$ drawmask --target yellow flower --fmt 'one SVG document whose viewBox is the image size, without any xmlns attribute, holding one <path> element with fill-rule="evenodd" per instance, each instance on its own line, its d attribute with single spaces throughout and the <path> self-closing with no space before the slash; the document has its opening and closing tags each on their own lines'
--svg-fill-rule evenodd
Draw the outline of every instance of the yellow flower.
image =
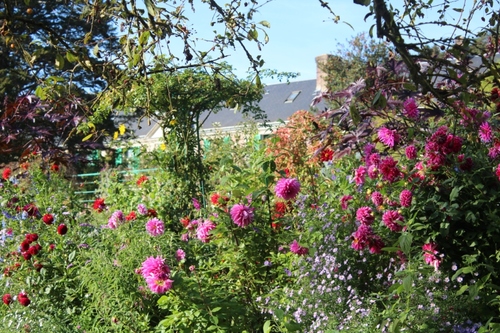
<svg viewBox="0 0 500 333">
<path fill-rule="evenodd" d="M 125 125 L 124 124 L 120 124 L 119 127 L 119 134 L 122 135 L 125 133 L 126 129 Z"/>
<path fill-rule="evenodd" d="M 166 148 L 166 144 L 165 143 L 161 143 L 160 148 L 161 150 L 165 150 Z"/>
<path fill-rule="evenodd" d="M 117 140 L 118 138 L 119 133 L 116 131 L 115 131 L 113 136 L 113 140 Z"/>
<path fill-rule="evenodd" d="M 172 119 L 169 123 L 171 126 L 175 126 L 177 124 L 177 120 L 176 119 Z"/>
</svg>

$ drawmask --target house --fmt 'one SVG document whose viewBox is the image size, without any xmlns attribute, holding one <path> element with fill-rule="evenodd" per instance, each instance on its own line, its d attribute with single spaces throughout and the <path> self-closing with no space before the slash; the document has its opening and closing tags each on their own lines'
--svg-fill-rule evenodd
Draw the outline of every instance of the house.
<svg viewBox="0 0 500 333">
<path fill-rule="evenodd" d="M 317 77 L 313 79 L 275 84 L 265 86 L 263 98 L 259 101 L 258 105 L 267 115 L 266 126 L 258 126 L 260 140 L 271 134 L 273 130 L 282 125 L 291 115 L 300 110 L 311 110 L 311 102 L 318 92 L 326 89 L 324 78 L 325 74 L 320 66 L 329 58 L 327 54 L 316 57 L 317 71 Z M 225 108 L 216 113 L 205 111 L 199 118 L 205 120 L 201 127 L 200 136 L 206 141 L 212 136 L 221 134 L 229 136 L 241 132 L 246 118 L 242 113 L 230 108 Z M 153 150 L 162 144 L 163 131 L 159 124 L 146 117 L 131 120 L 118 115 L 114 119 L 115 123 L 125 123 L 128 131 L 132 132 L 134 138 L 128 145 L 132 147 L 142 146 L 149 150 Z M 122 149 L 117 149 L 118 155 L 122 155 L 124 159 L 132 159 L 137 149 L 129 148 L 128 150 Z M 323 110 L 326 106 L 323 102 L 313 109 Z M 117 156 L 119 161 L 121 156 Z"/>
</svg>

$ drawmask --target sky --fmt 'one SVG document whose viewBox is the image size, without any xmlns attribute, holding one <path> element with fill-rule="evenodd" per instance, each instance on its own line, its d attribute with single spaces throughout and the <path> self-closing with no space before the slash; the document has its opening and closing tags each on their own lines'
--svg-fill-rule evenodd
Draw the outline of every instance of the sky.
<svg viewBox="0 0 500 333">
<path fill-rule="evenodd" d="M 347 45 L 347 41 L 359 33 L 367 33 L 374 22 L 373 16 L 363 21 L 370 8 L 354 4 L 352 0 L 333 0 L 327 1 L 335 13 L 340 16 L 340 23 L 334 23 L 331 13 L 326 9 L 322 8 L 318 0 L 273 0 L 260 8 L 254 18 L 255 22 L 264 21 L 270 22 L 270 28 L 265 29 L 269 36 L 269 41 L 260 51 L 255 47 L 249 47 L 250 51 L 254 57 L 260 54 L 265 62 L 263 68 L 284 72 L 297 72 L 301 75 L 289 81 L 316 79 L 316 68 L 315 57 L 324 54 L 335 54 L 339 44 Z M 196 25 L 202 21 L 209 22 L 214 13 L 195 2 L 196 13 L 192 13 L 191 9 L 185 8 L 185 16 L 190 17 L 194 14 L 194 28 L 201 35 L 211 36 L 211 28 L 206 29 L 206 25 Z M 246 78 L 249 63 L 244 52 L 238 51 L 226 52 L 231 54 L 226 60 L 236 69 L 235 73 L 241 78 Z M 431 37 L 441 37 L 451 32 L 444 29 L 435 27 L 425 33 Z M 473 2 L 472 0 L 449 0 L 452 7 L 462 7 Z M 262 78 L 262 82 L 266 84 L 280 83 L 280 81 L 276 78 Z M 400 6 L 404 4 L 404 0 L 393 0 L 388 2 L 395 6 Z M 460 15 L 450 9 L 447 19 L 448 23 L 453 19 L 452 15 Z M 431 18 L 437 14 L 435 9 L 426 13 L 426 18 Z M 253 45 L 248 41 L 247 45 Z M 474 23 L 479 25 L 479 21 Z"/>
</svg>

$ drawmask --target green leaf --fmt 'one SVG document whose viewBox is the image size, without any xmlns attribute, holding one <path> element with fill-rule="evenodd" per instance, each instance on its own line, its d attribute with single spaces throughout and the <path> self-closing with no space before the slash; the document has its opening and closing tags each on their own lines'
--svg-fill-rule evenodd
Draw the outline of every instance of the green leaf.
<svg viewBox="0 0 500 333">
<path fill-rule="evenodd" d="M 139 42 L 142 46 L 143 45 L 147 44 L 147 42 L 150 36 L 150 32 L 149 30 L 145 30 L 139 37 Z"/>
<path fill-rule="evenodd" d="M 213 313 L 217 312 L 221 310 L 221 307 L 216 307 L 212 309 L 211 312 Z"/>
<path fill-rule="evenodd" d="M 270 333 L 271 331 L 271 322 L 272 321 L 268 320 L 264 323 L 263 329 L 263 333 Z"/>
<path fill-rule="evenodd" d="M 353 0 L 354 4 L 356 4 L 364 6 L 369 6 L 371 2 L 371 0 Z"/>
<path fill-rule="evenodd" d="M 93 133 L 90 134 L 86 136 L 82 139 L 82 142 L 89 140 L 93 135 Z"/>
<path fill-rule="evenodd" d="M 412 288 L 413 278 L 411 275 L 407 275 L 407 276 L 403 278 L 403 287 L 406 292 L 411 292 Z"/>
<path fill-rule="evenodd" d="M 258 23 L 267 28 L 271 28 L 271 26 L 269 22 L 267 21 L 261 21 Z"/>
<path fill-rule="evenodd" d="M 406 233 L 401 234 L 401 235 L 399 238 L 399 243 L 402 250 L 405 254 L 409 254 L 411 249 L 412 240 L 412 236 L 411 234 L 406 232 Z"/>
<path fill-rule="evenodd" d="M 457 296 L 461 295 L 470 287 L 467 285 L 463 285 L 456 293 Z"/>
<path fill-rule="evenodd" d="M 71 52 L 67 52 L 66 55 L 66 59 L 71 63 L 77 62 L 78 61 L 78 57 L 74 54 Z"/>
<path fill-rule="evenodd" d="M 55 63 L 55 67 L 60 70 L 63 69 L 64 65 L 64 57 L 62 55 L 58 54 L 56 56 Z"/>
<path fill-rule="evenodd" d="M 76 253 L 76 251 L 72 251 L 68 256 L 68 261 L 71 262 L 74 260 Z"/>
<path fill-rule="evenodd" d="M 461 187 L 454 187 L 451 192 L 450 195 L 450 201 L 454 201 L 458 198 L 460 190 L 461 190 Z"/>
</svg>

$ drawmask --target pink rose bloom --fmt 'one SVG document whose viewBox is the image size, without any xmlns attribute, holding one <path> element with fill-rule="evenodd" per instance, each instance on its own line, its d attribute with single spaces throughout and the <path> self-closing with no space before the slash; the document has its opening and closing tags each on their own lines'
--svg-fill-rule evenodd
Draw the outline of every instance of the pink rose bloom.
<svg viewBox="0 0 500 333">
<path fill-rule="evenodd" d="M 197 238 L 201 241 L 207 244 L 210 240 L 210 231 L 214 229 L 215 229 L 216 225 L 211 221 L 206 219 L 203 223 L 199 223 L 197 229 Z"/>
<path fill-rule="evenodd" d="M 404 220 L 403 216 L 397 211 L 392 210 L 388 210 L 383 214 L 382 219 L 383 223 L 392 231 L 397 232 L 401 231 L 403 228 L 403 226 L 397 222 L 403 222 Z"/>
<path fill-rule="evenodd" d="M 153 218 L 146 223 L 146 229 L 148 233 L 152 236 L 159 236 L 163 234 L 164 232 L 164 222 L 156 218 Z"/>
<path fill-rule="evenodd" d="M 290 200 L 295 198 L 299 192 L 301 186 L 299 181 L 295 178 L 281 178 L 277 183 L 275 187 L 275 191 L 277 196 L 285 200 Z"/>
<path fill-rule="evenodd" d="M 387 146 L 391 148 L 392 148 L 399 142 L 400 138 L 399 134 L 394 130 L 390 130 L 390 129 L 383 127 L 379 129 L 378 133 L 378 137 L 381 142 Z"/>
<path fill-rule="evenodd" d="M 403 207 L 410 207 L 412 200 L 412 192 L 406 189 L 404 189 L 400 194 L 399 198 L 400 200 L 400 205 Z"/>
<path fill-rule="evenodd" d="M 230 212 L 231 218 L 235 224 L 239 226 L 240 227 L 245 227 L 252 223 L 254 218 L 253 208 L 240 204 L 236 204 L 231 208 Z"/>
</svg>

